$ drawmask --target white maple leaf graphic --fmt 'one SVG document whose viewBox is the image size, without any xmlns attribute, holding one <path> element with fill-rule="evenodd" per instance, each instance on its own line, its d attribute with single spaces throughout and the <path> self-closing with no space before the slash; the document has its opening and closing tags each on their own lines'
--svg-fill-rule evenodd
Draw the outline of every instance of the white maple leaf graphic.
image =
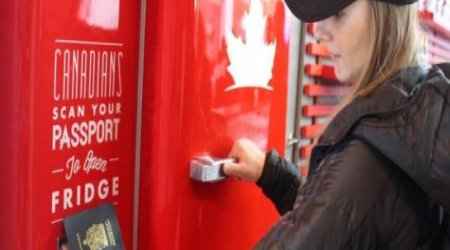
<svg viewBox="0 0 450 250">
<path fill-rule="evenodd" d="M 82 0 L 79 7 L 78 14 L 78 18 L 86 23 L 91 26 L 98 27 L 102 28 L 106 30 L 117 30 L 119 25 L 120 0 Z"/>
<path fill-rule="evenodd" d="M 272 71 L 274 60 L 276 45 L 276 41 L 269 44 L 265 42 L 266 17 L 264 15 L 261 0 L 251 0 L 249 12 L 244 15 L 243 22 L 246 34 L 246 43 L 239 37 L 234 36 L 231 30 L 228 30 L 226 34 L 227 52 L 230 60 L 230 64 L 227 68 L 235 81 L 234 85 L 228 87 L 225 91 L 246 87 L 263 88 L 273 90 L 268 84 L 272 77 Z"/>
</svg>

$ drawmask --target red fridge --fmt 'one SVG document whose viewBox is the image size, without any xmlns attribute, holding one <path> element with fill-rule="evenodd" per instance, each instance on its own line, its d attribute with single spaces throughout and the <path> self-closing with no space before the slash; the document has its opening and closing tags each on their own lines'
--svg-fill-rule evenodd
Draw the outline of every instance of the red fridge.
<svg viewBox="0 0 450 250">
<path fill-rule="evenodd" d="M 102 0 L 72 0 L 62 1 L 40 0 L 22 0 L 18 1 L 0 1 L 0 72 L 1 78 L 0 97 L 0 137 L 2 142 L 0 146 L 0 195 L 2 199 L 0 206 L 0 250 L 25 249 L 57 249 L 57 238 L 64 235 L 62 219 L 66 216 L 105 202 L 114 202 L 126 247 L 132 249 L 132 230 L 134 179 L 136 107 L 140 1 Z"/>
<path fill-rule="evenodd" d="M 126 249 L 250 249 L 279 217 L 274 207 L 255 185 L 231 178 L 214 183 L 200 183 L 190 178 L 189 164 L 195 156 L 226 157 L 235 139 L 245 137 L 253 140 L 264 150 L 274 147 L 283 155 L 285 146 L 289 42 L 291 31 L 290 15 L 282 0 L 163 0 L 131 1 L 109 0 L 21 0 L 0 2 L 0 139 L 0 194 L 2 198 L 0 205 L 0 249 L 57 249 L 57 240 L 64 235 L 62 218 L 107 202 L 112 202 L 116 210 Z"/>
<path fill-rule="evenodd" d="M 290 33 L 290 16 L 282 0 L 259 1 L 255 0 L 194 1 L 190 0 L 151 0 L 147 2 L 142 125 L 142 140 L 140 174 L 139 203 L 138 249 L 250 249 L 279 217 L 274 207 L 255 185 L 231 178 L 214 183 L 201 183 L 189 178 L 189 163 L 196 155 L 226 158 L 234 140 L 243 137 L 253 139 L 262 149 L 275 148 L 282 154 L 285 146 L 286 102 L 288 71 L 287 63 Z"/>
</svg>

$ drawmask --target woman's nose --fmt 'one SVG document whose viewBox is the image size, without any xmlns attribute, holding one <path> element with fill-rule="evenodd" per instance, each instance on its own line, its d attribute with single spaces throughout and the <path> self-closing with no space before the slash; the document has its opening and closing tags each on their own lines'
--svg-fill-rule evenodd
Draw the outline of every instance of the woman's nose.
<svg viewBox="0 0 450 250">
<path fill-rule="evenodd" d="M 315 39 L 316 39 L 323 42 L 329 42 L 332 38 L 332 37 L 330 33 L 326 28 L 323 22 L 324 21 L 321 21 L 316 23 L 316 26 L 314 31 L 314 35 Z"/>
</svg>

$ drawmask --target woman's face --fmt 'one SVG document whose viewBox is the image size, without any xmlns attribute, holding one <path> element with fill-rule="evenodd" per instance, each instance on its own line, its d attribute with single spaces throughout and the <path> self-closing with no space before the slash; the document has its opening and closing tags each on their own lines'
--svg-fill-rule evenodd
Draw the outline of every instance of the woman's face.
<svg viewBox="0 0 450 250">
<path fill-rule="evenodd" d="M 337 79 L 342 82 L 353 83 L 357 81 L 363 69 L 365 60 L 368 60 L 369 48 L 369 35 L 370 7 L 368 0 L 357 0 L 351 4 L 340 12 L 333 16 L 317 23 L 315 33 L 315 37 L 323 42 L 327 47 L 331 53 Z"/>
</svg>

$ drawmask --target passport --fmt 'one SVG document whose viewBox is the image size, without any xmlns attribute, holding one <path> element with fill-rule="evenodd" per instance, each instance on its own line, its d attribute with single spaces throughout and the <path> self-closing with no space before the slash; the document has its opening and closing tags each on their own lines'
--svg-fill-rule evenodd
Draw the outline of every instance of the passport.
<svg viewBox="0 0 450 250">
<path fill-rule="evenodd" d="M 64 218 L 64 225 L 69 245 L 69 250 L 122 250 L 124 247 L 119 225 L 113 203 L 107 203 L 85 211 Z"/>
</svg>

